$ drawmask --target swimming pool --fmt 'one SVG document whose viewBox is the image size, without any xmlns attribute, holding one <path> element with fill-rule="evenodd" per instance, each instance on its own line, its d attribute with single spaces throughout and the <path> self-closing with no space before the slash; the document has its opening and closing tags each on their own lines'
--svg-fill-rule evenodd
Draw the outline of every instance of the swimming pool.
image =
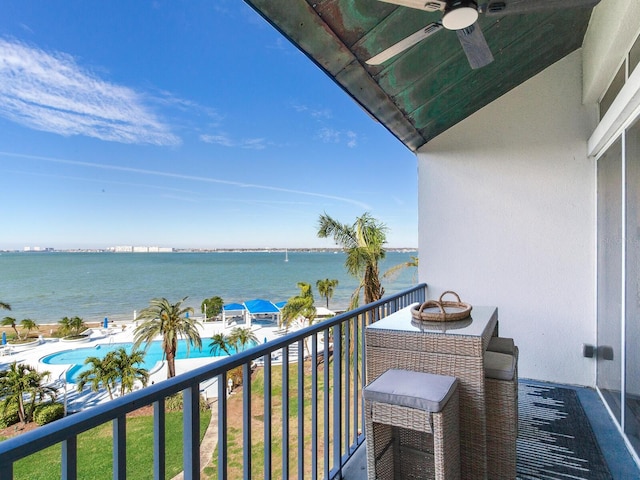
<svg viewBox="0 0 640 480">
<path fill-rule="evenodd" d="M 91 357 L 104 358 L 107 354 L 120 348 L 125 348 L 130 354 L 134 343 L 128 342 L 121 343 L 101 344 L 88 347 L 67 350 L 52 354 L 41 359 L 42 363 L 57 365 L 71 365 L 66 374 L 66 381 L 70 383 L 76 383 L 76 379 L 79 373 L 89 368 L 89 366 L 84 364 L 86 358 Z M 203 339 L 203 345 L 201 350 L 190 346 L 189 353 L 187 356 L 187 340 L 179 340 L 176 355 L 176 360 L 202 358 L 212 358 L 220 356 L 228 356 L 225 352 L 215 349 L 211 354 L 207 339 Z M 144 358 L 144 362 L 141 367 L 151 371 L 156 364 L 164 360 L 164 354 L 161 341 L 155 341 L 150 344 Z M 139 348 L 144 351 L 145 343 Z M 235 349 L 230 349 L 231 354 L 235 353 Z"/>
</svg>

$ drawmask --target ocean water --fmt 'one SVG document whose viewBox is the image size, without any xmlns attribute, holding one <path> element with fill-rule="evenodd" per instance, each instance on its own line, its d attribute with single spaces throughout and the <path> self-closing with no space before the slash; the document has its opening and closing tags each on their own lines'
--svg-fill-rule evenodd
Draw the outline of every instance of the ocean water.
<svg viewBox="0 0 640 480">
<path fill-rule="evenodd" d="M 173 303 L 186 297 L 185 305 L 193 307 L 199 316 L 202 299 L 220 295 L 226 304 L 260 298 L 275 302 L 284 301 L 298 293 L 297 282 L 306 282 L 312 285 L 317 307 L 325 304 L 314 286 L 319 279 L 338 279 L 339 283 L 329 304 L 331 309 L 344 309 L 348 307 L 351 294 L 357 286 L 357 281 L 346 273 L 343 252 L 305 252 L 289 251 L 287 263 L 284 252 L 148 253 L 105 253 L 21 252 L 0 254 L 0 301 L 11 304 L 12 310 L 0 312 L 0 316 L 10 315 L 19 321 L 27 317 L 38 323 L 56 323 L 63 317 L 80 316 L 86 322 L 101 322 L 106 316 L 112 321 L 132 320 L 134 312 L 147 307 L 151 298 L 164 297 Z M 418 274 L 415 268 L 401 270 L 394 278 L 383 282 L 387 294 L 398 292 L 414 285 Z M 388 252 L 387 257 L 380 267 L 383 272 L 395 265 L 408 261 L 417 252 Z"/>
</svg>

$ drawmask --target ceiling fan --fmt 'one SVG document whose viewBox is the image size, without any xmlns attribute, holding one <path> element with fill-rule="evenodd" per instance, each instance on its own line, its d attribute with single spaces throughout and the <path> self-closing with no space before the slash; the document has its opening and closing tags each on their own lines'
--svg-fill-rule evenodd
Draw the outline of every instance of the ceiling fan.
<svg viewBox="0 0 640 480">
<path fill-rule="evenodd" d="M 494 58 L 477 21 L 479 14 L 485 14 L 491 16 L 500 16 L 512 14 L 524 14 L 540 11 L 579 7 L 593 7 L 601 0 L 513 0 L 491 1 L 479 5 L 473 0 L 378 0 L 389 3 L 431 12 L 440 11 L 444 12 L 441 20 L 427 25 L 420 30 L 400 41 L 366 61 L 370 65 L 379 65 L 442 29 L 455 31 L 472 69 L 478 69 L 491 63 Z"/>
</svg>

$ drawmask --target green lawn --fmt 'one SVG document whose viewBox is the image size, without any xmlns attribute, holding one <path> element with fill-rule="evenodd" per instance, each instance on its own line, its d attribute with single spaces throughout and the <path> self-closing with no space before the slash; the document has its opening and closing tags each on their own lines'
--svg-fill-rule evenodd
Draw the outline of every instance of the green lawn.
<svg viewBox="0 0 640 480">
<path fill-rule="evenodd" d="M 110 422 L 82 434 L 78 438 L 78 478 L 95 480 L 112 478 L 112 425 Z M 148 416 L 127 418 L 127 478 L 134 480 L 145 480 L 153 477 L 153 416 Z M 14 478 L 28 480 L 51 480 L 60 478 L 61 446 L 56 445 L 17 462 L 14 466 Z M 171 478 L 182 470 L 182 412 L 167 412 L 166 419 L 167 442 L 166 449 L 166 478 Z M 201 412 L 200 428 L 201 440 L 209 423 L 211 411 Z"/>
<path fill-rule="evenodd" d="M 274 366 L 272 372 L 272 413 L 271 422 L 273 435 L 270 447 L 272 458 L 272 473 L 275 479 L 282 475 L 282 419 L 285 414 L 289 419 L 289 470 L 291 475 L 297 475 L 297 447 L 298 443 L 297 422 L 297 385 L 298 369 L 297 364 L 290 364 L 289 369 L 290 400 L 288 412 L 282 410 L 282 366 Z M 112 456 L 111 423 L 96 428 L 80 436 L 78 442 L 78 478 L 99 480 L 112 478 Z M 153 459 L 153 416 L 127 418 L 127 479 L 152 479 Z M 16 463 L 14 478 L 28 480 L 60 479 L 61 446 L 57 445 Z M 252 475 L 256 478 L 261 478 L 264 463 L 262 433 L 265 420 L 262 416 L 264 384 L 263 370 L 259 369 L 253 374 L 252 383 Z M 228 478 L 242 478 L 242 397 L 240 388 L 229 400 L 228 431 Z M 166 464 L 167 478 L 171 478 L 182 470 L 182 412 L 167 412 L 166 417 L 167 447 Z M 310 472 L 311 420 L 311 386 L 310 363 L 305 363 L 304 376 L 305 460 L 305 478 Z M 217 480 L 217 447 L 211 463 L 203 472 L 203 479 Z M 209 423 L 211 412 L 201 413 L 201 440 Z M 318 378 L 319 402 L 326 393 L 320 366 Z M 320 403 L 318 414 L 319 438 L 323 438 L 323 411 Z M 320 444 L 319 449 L 332 449 L 332 438 L 329 445 Z M 331 367 L 329 386 L 333 383 L 333 372 Z M 333 403 L 330 403 L 330 416 L 333 410 Z M 330 386 L 330 397 L 333 390 Z"/>
<path fill-rule="evenodd" d="M 297 451 L 299 439 L 297 430 L 298 410 L 297 384 L 298 380 L 298 364 L 289 364 L 289 410 L 284 412 L 282 406 L 282 366 L 274 366 L 272 370 L 272 414 L 271 418 L 272 438 L 270 449 L 272 457 L 271 461 L 273 478 L 281 478 L 283 473 L 282 448 L 282 419 L 285 414 L 289 419 L 289 472 L 292 478 L 297 477 Z M 263 410 L 264 388 L 264 371 L 259 367 L 254 374 L 251 383 L 251 403 L 253 416 L 251 421 L 252 435 L 252 478 L 262 478 L 264 467 L 264 448 L 263 435 L 264 421 Z M 228 408 L 231 413 L 227 416 L 228 428 L 228 478 L 242 478 L 243 466 L 242 395 L 240 389 L 228 399 Z M 311 364 L 305 361 L 304 378 L 304 390 L 305 448 L 305 478 L 311 478 Z M 204 469 L 202 479 L 217 480 L 217 459 L 218 449 L 216 448 L 210 465 Z M 322 399 L 325 392 L 321 365 L 318 380 L 319 399 Z M 322 439 L 324 422 L 321 404 L 318 413 L 319 435 Z M 320 450 L 326 447 L 331 448 L 331 444 L 327 446 L 320 445 Z M 329 376 L 333 379 L 333 371 Z M 321 478 L 324 472 L 320 472 Z"/>
</svg>

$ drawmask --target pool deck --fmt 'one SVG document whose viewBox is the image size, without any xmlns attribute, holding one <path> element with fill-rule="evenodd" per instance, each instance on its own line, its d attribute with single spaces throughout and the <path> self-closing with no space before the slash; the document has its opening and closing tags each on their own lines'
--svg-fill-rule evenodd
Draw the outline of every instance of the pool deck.
<svg viewBox="0 0 640 480">
<path fill-rule="evenodd" d="M 77 392 L 75 384 L 66 382 L 65 375 L 70 365 L 47 364 L 40 361 L 46 356 L 68 350 L 82 348 L 89 348 L 116 343 L 133 342 L 134 332 L 136 326 L 135 322 L 121 322 L 107 329 L 93 327 L 89 340 L 81 342 L 65 342 L 58 339 L 44 339 L 38 346 L 9 348 L 0 355 L 0 371 L 13 362 L 22 363 L 32 366 L 40 372 L 50 371 L 49 382 L 59 390 L 60 399 L 64 398 L 69 411 L 78 411 L 108 400 L 106 392 L 91 392 L 88 386 L 82 392 Z M 201 322 L 200 332 L 203 349 L 208 349 L 209 341 L 215 333 L 229 332 L 236 327 L 241 327 L 245 325 L 233 323 L 224 328 L 223 321 Z M 274 322 L 257 320 L 252 322 L 251 329 L 260 341 L 264 339 L 269 341 L 279 337 L 283 333 Z M 181 374 L 211 362 L 215 357 L 206 357 L 202 358 L 176 360 L 176 375 Z M 149 384 L 167 379 L 166 362 L 159 362 L 150 372 Z M 217 397 L 217 387 L 215 379 L 201 385 L 202 392 L 208 398 Z"/>
</svg>

